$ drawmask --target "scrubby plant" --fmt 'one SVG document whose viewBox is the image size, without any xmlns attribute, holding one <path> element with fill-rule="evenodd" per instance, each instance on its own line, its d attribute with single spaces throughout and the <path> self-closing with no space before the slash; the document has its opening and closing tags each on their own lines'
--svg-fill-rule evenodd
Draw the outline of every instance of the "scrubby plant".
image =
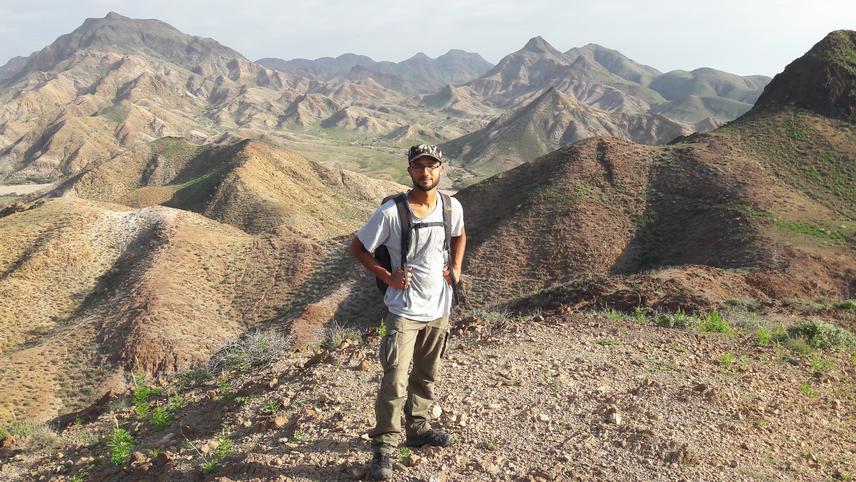
<svg viewBox="0 0 856 482">
<path fill-rule="evenodd" d="M 822 376 L 828 372 L 832 365 L 832 361 L 816 353 L 812 353 L 810 359 L 810 363 L 814 376 Z"/>
<path fill-rule="evenodd" d="M 18 437 L 25 437 L 27 447 L 33 449 L 38 449 L 57 446 L 62 442 L 62 438 L 57 433 L 48 423 L 31 420 L 17 420 L 10 425 L 0 428 L 0 440 L 8 435 Z"/>
<path fill-rule="evenodd" d="M 758 326 L 755 331 L 755 338 L 758 345 L 763 346 L 768 346 L 772 343 L 773 337 L 772 330 L 765 326 Z"/>
<path fill-rule="evenodd" d="M 184 407 L 188 402 L 179 394 L 174 394 L 169 397 L 166 406 L 167 409 L 171 411 L 177 410 Z"/>
<path fill-rule="evenodd" d="M 788 336 L 792 338 L 802 338 L 812 348 L 836 351 L 856 348 L 856 336 L 848 330 L 834 325 L 825 321 L 817 320 L 811 320 L 795 325 L 787 329 Z"/>
<path fill-rule="evenodd" d="M 195 368 L 179 373 L 177 376 L 177 384 L 179 388 L 191 388 L 202 384 L 212 379 L 213 377 L 210 371 L 206 368 Z"/>
<path fill-rule="evenodd" d="M 381 320 L 381 321 L 378 328 L 378 334 L 381 338 L 382 337 L 386 336 L 388 332 L 388 329 L 386 324 L 384 320 Z"/>
<path fill-rule="evenodd" d="M 130 461 L 133 448 L 133 439 L 131 435 L 127 430 L 120 428 L 116 421 L 116 427 L 109 435 L 106 442 L 107 446 L 110 450 L 110 459 L 113 464 L 117 466 L 121 466 L 125 465 Z"/>
<path fill-rule="evenodd" d="M 645 323 L 650 318 L 655 314 L 653 309 L 649 307 L 636 307 L 634 311 L 633 317 L 635 322 L 641 324 Z"/>
<path fill-rule="evenodd" d="M 408 465 L 412 464 L 412 452 L 409 448 L 405 447 L 399 447 L 399 458 L 403 464 Z"/>
<path fill-rule="evenodd" d="M 856 299 L 850 299 L 837 302 L 833 305 L 836 309 L 848 311 L 852 311 L 856 310 Z"/>
<path fill-rule="evenodd" d="M 687 314 L 680 308 L 674 313 L 660 313 L 655 317 L 654 322 L 657 326 L 669 328 L 679 328 L 684 329 L 693 327 L 698 322 L 695 318 Z"/>
<path fill-rule="evenodd" d="M 735 355 L 732 353 L 725 353 L 717 359 L 717 362 L 722 369 L 727 371 L 731 369 L 735 359 Z"/>
<path fill-rule="evenodd" d="M 713 332 L 729 334 L 733 332 L 727 321 L 715 310 L 709 313 L 705 317 L 701 318 L 698 324 L 698 330 L 702 332 Z"/>
<path fill-rule="evenodd" d="M 234 453 L 234 446 L 232 442 L 229 438 L 229 435 L 225 428 L 224 428 L 218 436 L 216 446 L 208 458 L 203 457 L 204 460 L 201 467 L 202 467 L 203 472 L 208 473 L 216 469 L 222 460 Z"/>
<path fill-rule="evenodd" d="M 150 419 L 156 430 L 160 431 L 164 429 L 173 419 L 173 415 L 167 408 L 163 407 L 157 407 L 152 411 Z"/>
<path fill-rule="evenodd" d="M 803 382 L 800 386 L 800 392 L 804 395 L 810 398 L 814 398 L 818 396 L 817 391 L 813 388 L 809 382 Z"/>
<path fill-rule="evenodd" d="M 619 343 L 615 340 L 611 338 L 603 338 L 595 340 L 595 343 L 602 346 L 609 346 L 618 344 Z"/>
<path fill-rule="evenodd" d="M 235 340 L 228 342 L 212 360 L 212 366 L 216 372 L 235 369 L 241 371 L 245 371 L 271 364 L 290 349 L 291 343 L 291 338 L 274 331 L 267 331 L 255 330 Z"/>
<path fill-rule="evenodd" d="M 325 330 L 325 337 L 324 346 L 329 349 L 335 349 L 342 345 L 345 341 L 349 341 L 359 343 L 362 339 L 361 333 L 357 329 L 341 324 L 334 319 L 327 327 Z"/>
<path fill-rule="evenodd" d="M 264 408 L 267 413 L 272 414 L 277 413 L 282 408 L 282 404 L 279 400 L 271 399 L 266 402 Z"/>
</svg>

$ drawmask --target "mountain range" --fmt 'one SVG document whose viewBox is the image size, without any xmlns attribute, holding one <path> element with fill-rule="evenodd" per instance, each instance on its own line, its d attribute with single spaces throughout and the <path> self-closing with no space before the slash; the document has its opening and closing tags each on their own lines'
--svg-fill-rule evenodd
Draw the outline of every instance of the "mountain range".
<svg viewBox="0 0 856 482">
<path fill-rule="evenodd" d="M 462 178 L 480 179 L 507 166 L 522 163 L 557 147 L 557 142 L 571 142 L 595 133 L 606 132 L 649 143 L 666 142 L 668 136 L 708 130 L 746 112 L 768 79 L 761 77 L 740 77 L 711 69 L 664 73 L 637 63 L 612 50 L 592 44 L 561 53 L 538 36 L 493 66 L 476 54 L 454 49 L 434 60 L 421 53 L 401 62 L 379 62 L 354 54 L 311 60 L 262 59 L 255 63 L 214 40 L 187 35 L 158 20 L 138 20 L 111 13 L 101 19 L 88 19 L 76 30 L 26 58 L 16 57 L 0 68 L 0 181 L 7 183 L 48 182 L 67 178 L 87 168 L 89 164 L 108 160 L 134 145 L 167 136 L 184 137 L 200 143 L 212 142 L 227 132 L 275 140 L 319 161 L 335 157 L 347 146 L 357 144 L 365 161 L 349 161 L 343 166 L 373 175 L 386 175 L 386 164 L 396 158 L 390 153 L 420 139 L 438 143 L 449 142 Z M 535 101 L 528 111 L 551 112 L 563 118 L 598 117 L 597 125 L 534 142 L 522 138 L 501 160 L 473 144 L 508 122 L 533 121 L 523 110 Z M 545 102 L 543 95 L 552 89 L 575 102 Z M 532 130 L 524 125 L 513 130 Z"/>
<path fill-rule="evenodd" d="M 730 300 L 751 300 L 777 310 L 789 299 L 852 299 L 855 279 L 856 185 L 853 101 L 856 32 L 833 32 L 761 89 L 765 78 L 731 76 L 706 69 L 664 74 L 594 44 L 562 53 L 538 37 L 476 77 L 414 95 L 392 88 L 398 67 L 383 71 L 374 63 L 335 67 L 311 77 L 312 61 L 299 63 L 302 73 L 264 67 L 211 40 L 186 35 L 157 20 L 135 20 L 111 14 L 85 23 L 36 54 L 5 66 L 0 84 L 0 172 L 5 182 L 53 181 L 45 190 L 10 200 L 0 214 L 0 369 L 0 419 L 22 416 L 45 420 L 88 407 L 103 395 L 122 390 L 135 370 L 160 379 L 206 363 L 225 343 L 261 326 L 288 332 L 298 349 L 318 341 L 333 320 L 373 326 L 382 314 L 373 279 L 351 261 L 344 246 L 385 195 L 405 189 L 391 180 L 404 169 L 400 147 L 421 138 L 443 141 L 466 187 L 456 194 L 465 209 L 470 245 L 464 271 L 466 307 L 593 308 L 710 311 Z M 714 129 L 725 117 L 703 121 L 712 131 L 692 134 L 687 120 L 669 119 L 667 110 L 724 105 L 740 117 Z M 379 180 L 342 167 L 348 166 L 385 177 Z"/>
</svg>

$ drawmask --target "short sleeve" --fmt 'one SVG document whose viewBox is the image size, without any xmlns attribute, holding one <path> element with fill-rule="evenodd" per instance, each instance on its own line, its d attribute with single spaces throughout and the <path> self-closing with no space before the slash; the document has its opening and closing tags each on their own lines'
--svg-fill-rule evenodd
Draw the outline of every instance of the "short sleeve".
<svg viewBox="0 0 856 482">
<path fill-rule="evenodd" d="M 373 252 L 388 239 L 390 231 L 390 224 L 389 220 L 384 213 L 384 207 L 382 206 L 375 211 L 365 225 L 357 232 L 357 236 L 367 251 Z"/>
<path fill-rule="evenodd" d="M 458 200 L 452 197 L 452 214 L 451 218 L 452 223 L 451 236 L 456 237 L 461 236 L 464 227 L 463 210 L 462 206 Z"/>
</svg>

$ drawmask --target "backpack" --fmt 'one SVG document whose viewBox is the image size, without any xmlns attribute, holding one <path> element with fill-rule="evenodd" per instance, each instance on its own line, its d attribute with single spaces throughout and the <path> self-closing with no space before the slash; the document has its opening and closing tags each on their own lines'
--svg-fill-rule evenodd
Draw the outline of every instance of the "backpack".
<svg viewBox="0 0 856 482">
<path fill-rule="evenodd" d="M 406 191 L 398 194 L 388 196 L 381 201 L 381 206 L 391 199 L 395 201 L 399 220 L 401 224 L 401 254 L 400 265 L 403 269 L 407 270 L 407 255 L 410 249 L 411 235 L 412 230 L 442 225 L 445 231 L 444 250 L 451 257 L 450 243 L 451 237 L 451 224 L 452 204 L 450 196 L 442 192 L 438 192 L 443 208 L 443 222 L 416 223 L 411 225 Z M 390 254 L 386 246 L 382 244 L 374 250 L 373 257 L 390 272 L 392 266 Z M 453 296 L 453 302 L 457 302 L 457 282 L 454 278 L 454 273 L 449 266 L 452 278 Z M 388 286 L 381 279 L 376 277 L 376 283 L 380 291 L 385 294 Z"/>
</svg>

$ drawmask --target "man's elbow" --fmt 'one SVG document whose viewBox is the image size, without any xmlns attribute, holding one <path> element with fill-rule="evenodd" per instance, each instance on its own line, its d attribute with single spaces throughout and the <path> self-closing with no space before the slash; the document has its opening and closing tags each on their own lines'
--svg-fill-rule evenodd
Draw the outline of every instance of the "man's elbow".
<svg viewBox="0 0 856 482">
<path fill-rule="evenodd" d="M 359 258 L 359 254 L 366 251 L 364 246 L 356 235 L 352 239 L 349 248 L 351 255 L 356 258 Z"/>
</svg>

